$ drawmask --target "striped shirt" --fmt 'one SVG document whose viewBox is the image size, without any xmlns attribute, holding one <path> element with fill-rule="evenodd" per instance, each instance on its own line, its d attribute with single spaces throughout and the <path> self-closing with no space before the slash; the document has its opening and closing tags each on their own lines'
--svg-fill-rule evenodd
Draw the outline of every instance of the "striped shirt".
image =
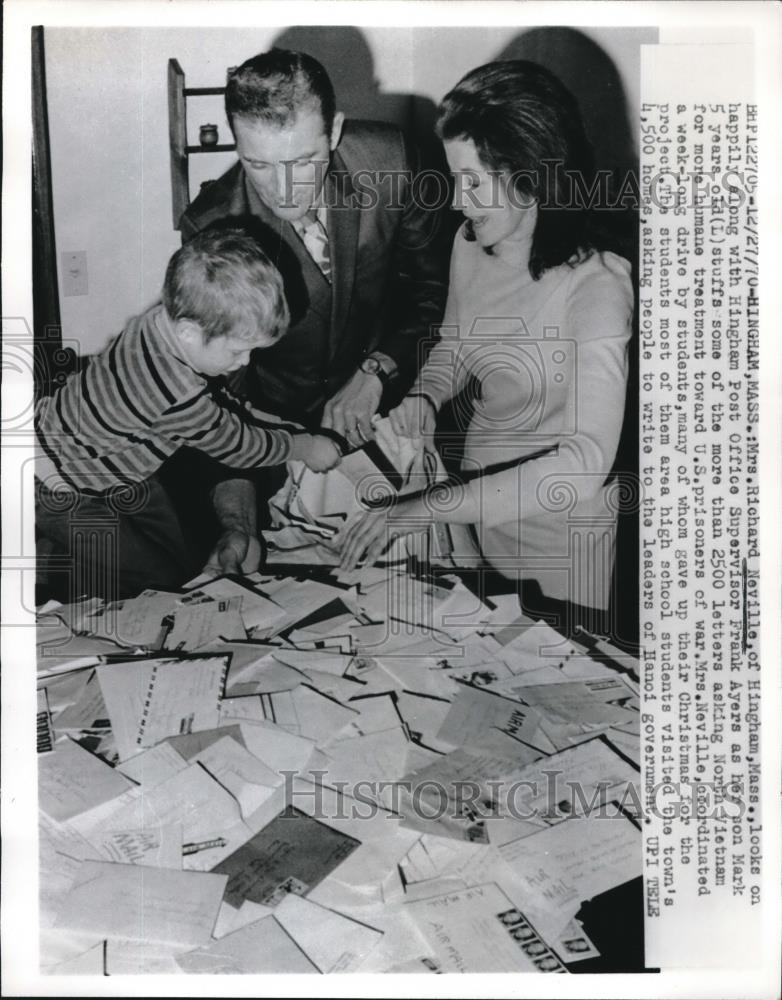
<svg viewBox="0 0 782 1000">
<path fill-rule="evenodd" d="M 53 488 L 64 485 L 80 493 L 99 495 L 110 489 L 148 479 L 180 446 L 191 446 L 232 467 L 243 468 L 281 464 L 289 457 L 292 441 L 289 431 L 232 394 L 224 384 L 212 384 L 172 352 L 166 331 L 168 320 L 161 304 L 132 320 L 119 336 L 81 372 L 72 374 L 53 396 L 40 399 L 35 410 L 37 439 L 41 453 L 36 469 L 37 476 Z"/>
</svg>

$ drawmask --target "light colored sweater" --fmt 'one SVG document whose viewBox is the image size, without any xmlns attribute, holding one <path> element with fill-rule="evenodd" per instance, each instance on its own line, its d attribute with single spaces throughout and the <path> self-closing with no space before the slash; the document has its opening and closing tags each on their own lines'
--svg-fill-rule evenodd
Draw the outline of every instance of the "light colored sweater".
<svg viewBox="0 0 782 1000">
<path fill-rule="evenodd" d="M 603 486 L 614 462 L 623 420 L 627 375 L 626 349 L 631 332 L 633 297 L 629 262 L 611 253 L 595 253 L 578 263 L 552 268 L 535 282 L 522 262 L 502 254 L 487 255 L 478 243 L 467 242 L 460 231 L 455 238 L 448 299 L 440 341 L 431 353 L 411 392 L 424 392 L 440 405 L 459 392 L 471 376 L 479 381 L 480 392 L 467 433 L 463 469 L 481 513 L 477 527 L 484 555 L 506 576 L 537 578 L 548 595 L 604 608 L 608 597 L 616 518 L 615 499 Z M 610 554 L 595 554 L 610 535 Z M 545 451 L 545 455 L 521 462 L 526 457 Z"/>
</svg>

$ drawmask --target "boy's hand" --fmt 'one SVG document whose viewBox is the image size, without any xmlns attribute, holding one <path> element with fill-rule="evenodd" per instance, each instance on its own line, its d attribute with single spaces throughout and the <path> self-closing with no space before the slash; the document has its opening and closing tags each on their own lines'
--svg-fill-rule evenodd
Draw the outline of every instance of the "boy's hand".
<svg viewBox="0 0 782 1000">
<path fill-rule="evenodd" d="M 314 472 L 326 472 L 335 467 L 340 463 L 342 455 L 338 445 L 327 436 L 304 434 L 294 436 L 290 458 L 301 461 Z"/>
</svg>

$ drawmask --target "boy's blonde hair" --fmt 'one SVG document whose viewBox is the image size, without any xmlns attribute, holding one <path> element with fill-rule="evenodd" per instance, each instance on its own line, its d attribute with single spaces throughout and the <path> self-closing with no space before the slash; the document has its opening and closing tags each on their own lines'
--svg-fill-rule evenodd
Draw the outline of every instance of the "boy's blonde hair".
<svg viewBox="0 0 782 1000">
<path fill-rule="evenodd" d="M 173 255 L 167 267 L 163 291 L 163 303 L 171 319 L 189 319 L 200 326 L 207 341 L 222 336 L 256 339 L 260 333 L 273 342 L 282 336 L 288 327 L 290 317 L 281 276 L 254 238 L 238 228 L 209 228 L 197 234 Z"/>
</svg>

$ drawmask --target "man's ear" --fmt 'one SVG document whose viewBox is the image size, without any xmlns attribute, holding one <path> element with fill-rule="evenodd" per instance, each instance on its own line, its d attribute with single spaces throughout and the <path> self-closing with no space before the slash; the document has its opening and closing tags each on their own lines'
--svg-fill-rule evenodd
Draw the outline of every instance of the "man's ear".
<svg viewBox="0 0 782 1000">
<path fill-rule="evenodd" d="M 343 112 L 339 111 L 335 113 L 331 131 L 330 142 L 330 150 L 333 152 L 338 146 L 341 136 L 344 123 L 345 117 Z"/>
</svg>

